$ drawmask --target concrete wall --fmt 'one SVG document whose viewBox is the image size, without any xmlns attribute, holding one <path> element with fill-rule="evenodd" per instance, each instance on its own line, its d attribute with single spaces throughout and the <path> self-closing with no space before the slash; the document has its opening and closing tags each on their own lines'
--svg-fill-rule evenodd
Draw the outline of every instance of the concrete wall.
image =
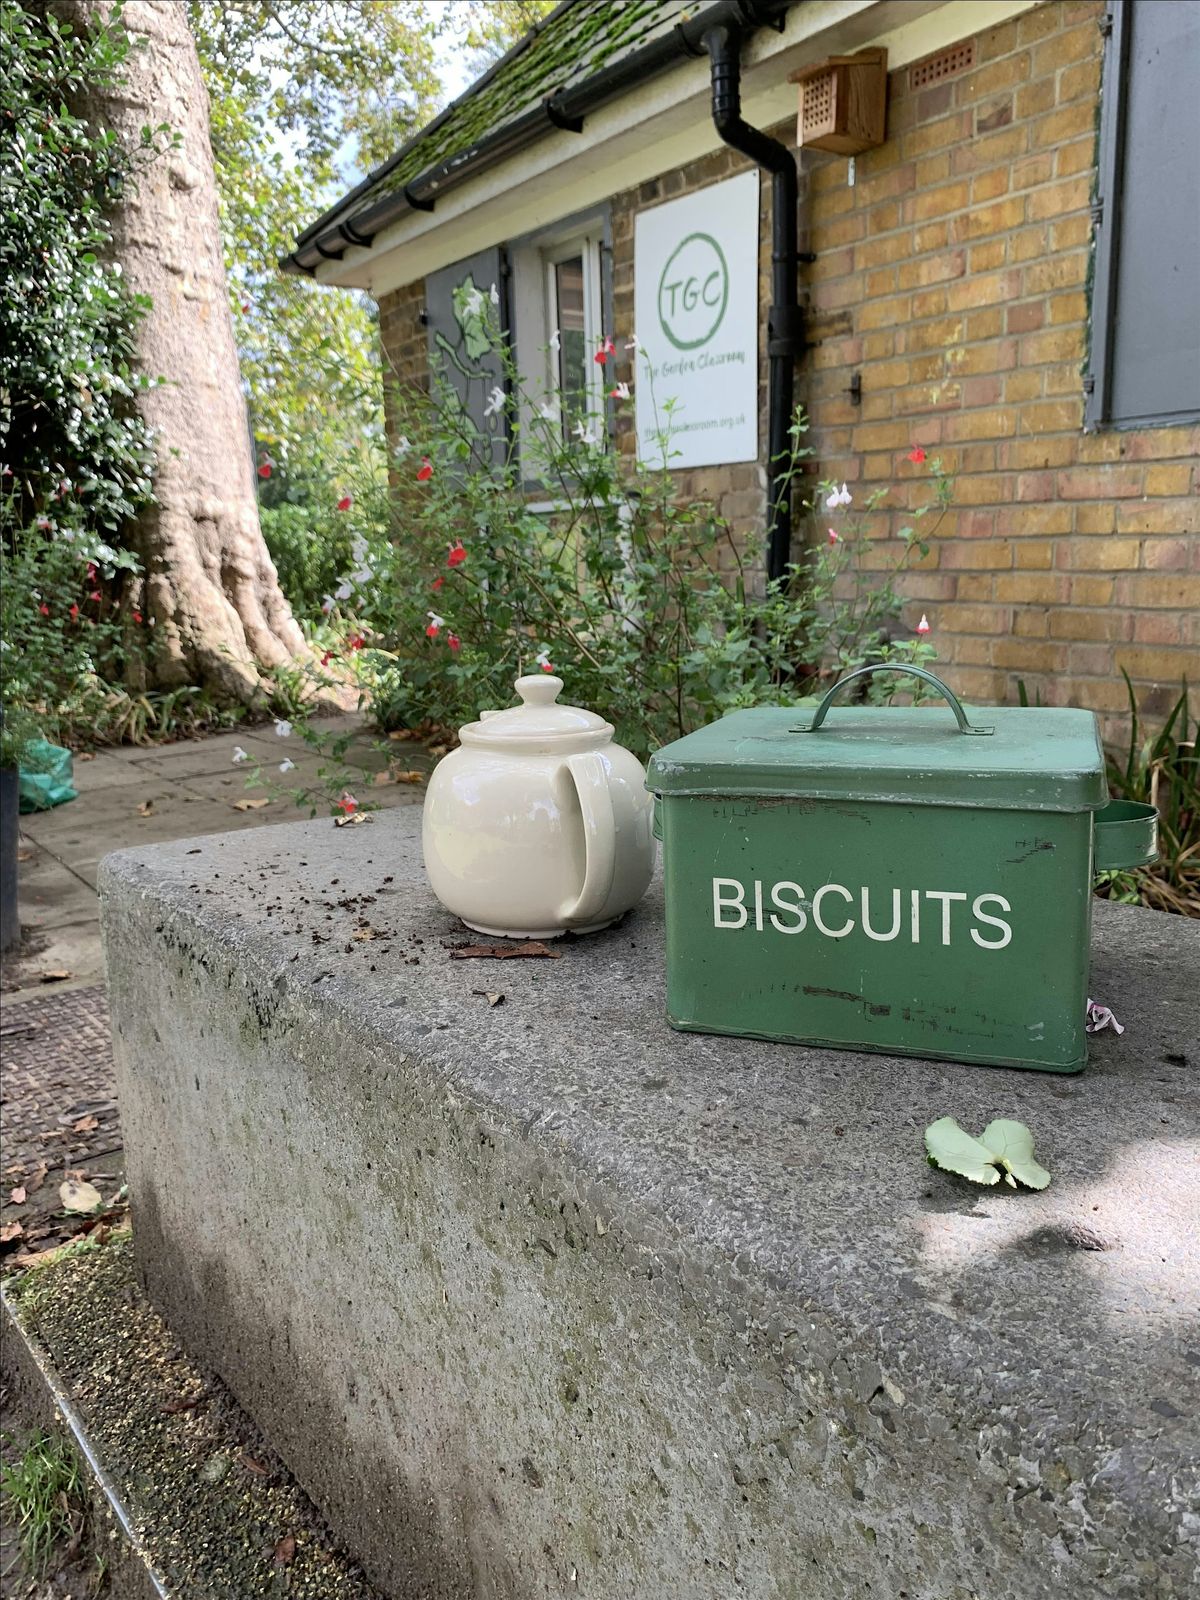
<svg viewBox="0 0 1200 1600">
<path fill-rule="evenodd" d="M 813 475 L 848 480 L 860 498 L 885 487 L 890 497 L 872 525 L 880 544 L 871 559 L 883 564 L 917 490 L 906 452 L 918 443 L 956 475 L 955 504 L 922 567 L 902 581 L 908 623 L 928 612 L 940 661 L 954 687 L 981 702 L 1015 702 L 1018 679 L 1045 702 L 1094 708 L 1112 739 L 1125 732 L 1123 668 L 1152 718 L 1174 701 L 1182 676 L 1200 677 L 1200 426 L 1082 433 L 1092 226 L 1088 209 L 1095 173 L 1103 8 L 1098 0 L 1054 0 L 975 35 L 975 68 L 913 92 L 907 67 L 890 75 L 887 144 L 858 157 L 853 188 L 844 158 L 802 151 L 802 241 L 818 258 L 801 272 L 812 346 L 798 369 L 798 394 L 810 413 Z M 763 182 L 760 228 L 760 464 L 680 471 L 680 494 L 719 505 L 752 565 L 761 555 L 765 514 L 765 316 L 770 297 L 770 184 Z M 744 159 L 723 150 L 613 196 L 613 284 L 619 379 L 637 380 L 622 345 L 633 330 L 633 221 L 637 212 L 746 170 Z M 383 298 L 384 354 L 403 381 L 421 381 L 425 350 L 409 336 L 420 283 Z M 631 415 L 619 417 L 615 446 L 626 455 L 635 448 Z M 862 375 L 861 407 L 844 393 L 854 373 Z M 796 127 L 790 121 L 770 131 L 794 148 Z"/>
</svg>

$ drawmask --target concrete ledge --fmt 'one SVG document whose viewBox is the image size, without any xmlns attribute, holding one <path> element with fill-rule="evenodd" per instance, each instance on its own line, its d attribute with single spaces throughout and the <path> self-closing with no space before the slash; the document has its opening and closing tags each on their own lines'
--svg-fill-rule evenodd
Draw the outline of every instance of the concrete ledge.
<svg viewBox="0 0 1200 1600">
<path fill-rule="evenodd" d="M 102 863 L 101 884 L 115 1046 L 140 1270 L 153 1297 L 192 1350 L 220 1372 L 374 1579 L 395 1596 L 787 1597 L 958 1600 L 994 1593 L 1181 1600 L 1196 1579 L 1198 1440 L 1195 1023 L 1200 927 L 1157 914 L 1098 905 L 1092 989 L 1129 1027 L 1095 1039 L 1093 1064 L 1077 1080 L 671 1033 L 663 1017 L 661 908 L 654 895 L 617 930 L 564 945 L 559 961 L 452 962 L 440 941 L 462 935 L 424 887 L 415 810 L 339 831 L 327 821 L 124 852 Z M 920 1130 L 943 1113 L 976 1130 L 997 1114 L 1027 1121 L 1055 1181 L 1043 1195 L 977 1190 L 923 1164 Z"/>
</svg>

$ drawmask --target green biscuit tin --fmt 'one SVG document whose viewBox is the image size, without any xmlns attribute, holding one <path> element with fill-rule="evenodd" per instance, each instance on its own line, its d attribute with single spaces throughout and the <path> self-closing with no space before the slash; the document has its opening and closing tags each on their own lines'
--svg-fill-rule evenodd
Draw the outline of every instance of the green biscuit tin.
<svg viewBox="0 0 1200 1600">
<path fill-rule="evenodd" d="M 656 752 L 646 782 L 655 794 L 665 869 L 668 1020 L 678 1029 L 1062 1072 L 1079 1071 L 1087 1060 L 1085 1022 L 1093 871 L 1134 866 L 1155 858 L 1157 820 L 1152 807 L 1109 802 L 1096 718 L 1088 711 L 1057 708 L 992 708 L 973 723 L 948 687 L 922 668 L 862 667 L 835 684 L 817 709 L 777 707 L 738 711 Z M 904 708 L 832 704 L 847 685 L 881 671 L 904 671 L 932 685 L 947 703 Z"/>
</svg>

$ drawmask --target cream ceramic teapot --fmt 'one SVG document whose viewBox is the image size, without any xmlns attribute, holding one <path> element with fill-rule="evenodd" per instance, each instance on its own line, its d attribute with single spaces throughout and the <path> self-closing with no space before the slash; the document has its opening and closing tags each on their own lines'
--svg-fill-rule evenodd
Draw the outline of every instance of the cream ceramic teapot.
<svg viewBox="0 0 1200 1600">
<path fill-rule="evenodd" d="M 472 928 L 491 935 L 544 938 L 595 931 L 613 922 L 643 896 L 653 871 L 652 798 L 644 788 L 644 768 L 633 754 L 612 742 L 613 726 L 589 710 L 555 703 L 564 683 L 556 676 L 537 674 L 515 680 L 521 706 L 486 712 L 460 730 L 460 745 L 441 761 L 430 778 L 423 816 L 424 861 L 431 884 L 440 902 Z"/>
</svg>

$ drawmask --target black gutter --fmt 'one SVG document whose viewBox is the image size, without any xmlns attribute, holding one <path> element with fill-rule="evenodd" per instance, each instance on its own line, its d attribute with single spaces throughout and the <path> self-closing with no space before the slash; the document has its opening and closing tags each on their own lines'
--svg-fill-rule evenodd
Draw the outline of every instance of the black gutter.
<svg viewBox="0 0 1200 1600">
<path fill-rule="evenodd" d="M 711 62 L 712 110 L 714 126 L 723 141 L 772 174 L 772 303 L 768 315 L 768 440 L 769 526 L 766 569 L 768 582 L 784 578 L 791 558 L 792 516 L 790 472 L 790 432 L 794 402 L 795 363 L 805 350 L 801 308 L 798 301 L 798 181 L 795 157 L 786 146 L 746 123 L 740 115 L 741 33 L 736 24 L 721 23 L 708 29 L 703 41 Z"/>
<path fill-rule="evenodd" d="M 385 195 L 349 220 L 345 213 L 384 178 L 430 133 L 499 72 L 506 62 L 523 51 L 576 0 L 565 0 L 526 36 L 471 89 L 301 235 L 295 250 L 278 263 L 285 272 L 311 274 L 322 259 L 342 252 L 349 245 L 369 245 L 377 233 L 410 210 L 429 210 L 449 189 L 512 156 L 552 131 L 565 128 L 580 132 L 585 117 L 628 90 L 687 58 L 705 55 L 704 37 L 715 29 L 736 29 L 740 37 L 762 26 L 782 27 L 786 12 L 797 0 L 720 0 L 578 84 L 559 89 L 536 106 L 466 149 L 424 170 L 403 187 Z"/>
</svg>

